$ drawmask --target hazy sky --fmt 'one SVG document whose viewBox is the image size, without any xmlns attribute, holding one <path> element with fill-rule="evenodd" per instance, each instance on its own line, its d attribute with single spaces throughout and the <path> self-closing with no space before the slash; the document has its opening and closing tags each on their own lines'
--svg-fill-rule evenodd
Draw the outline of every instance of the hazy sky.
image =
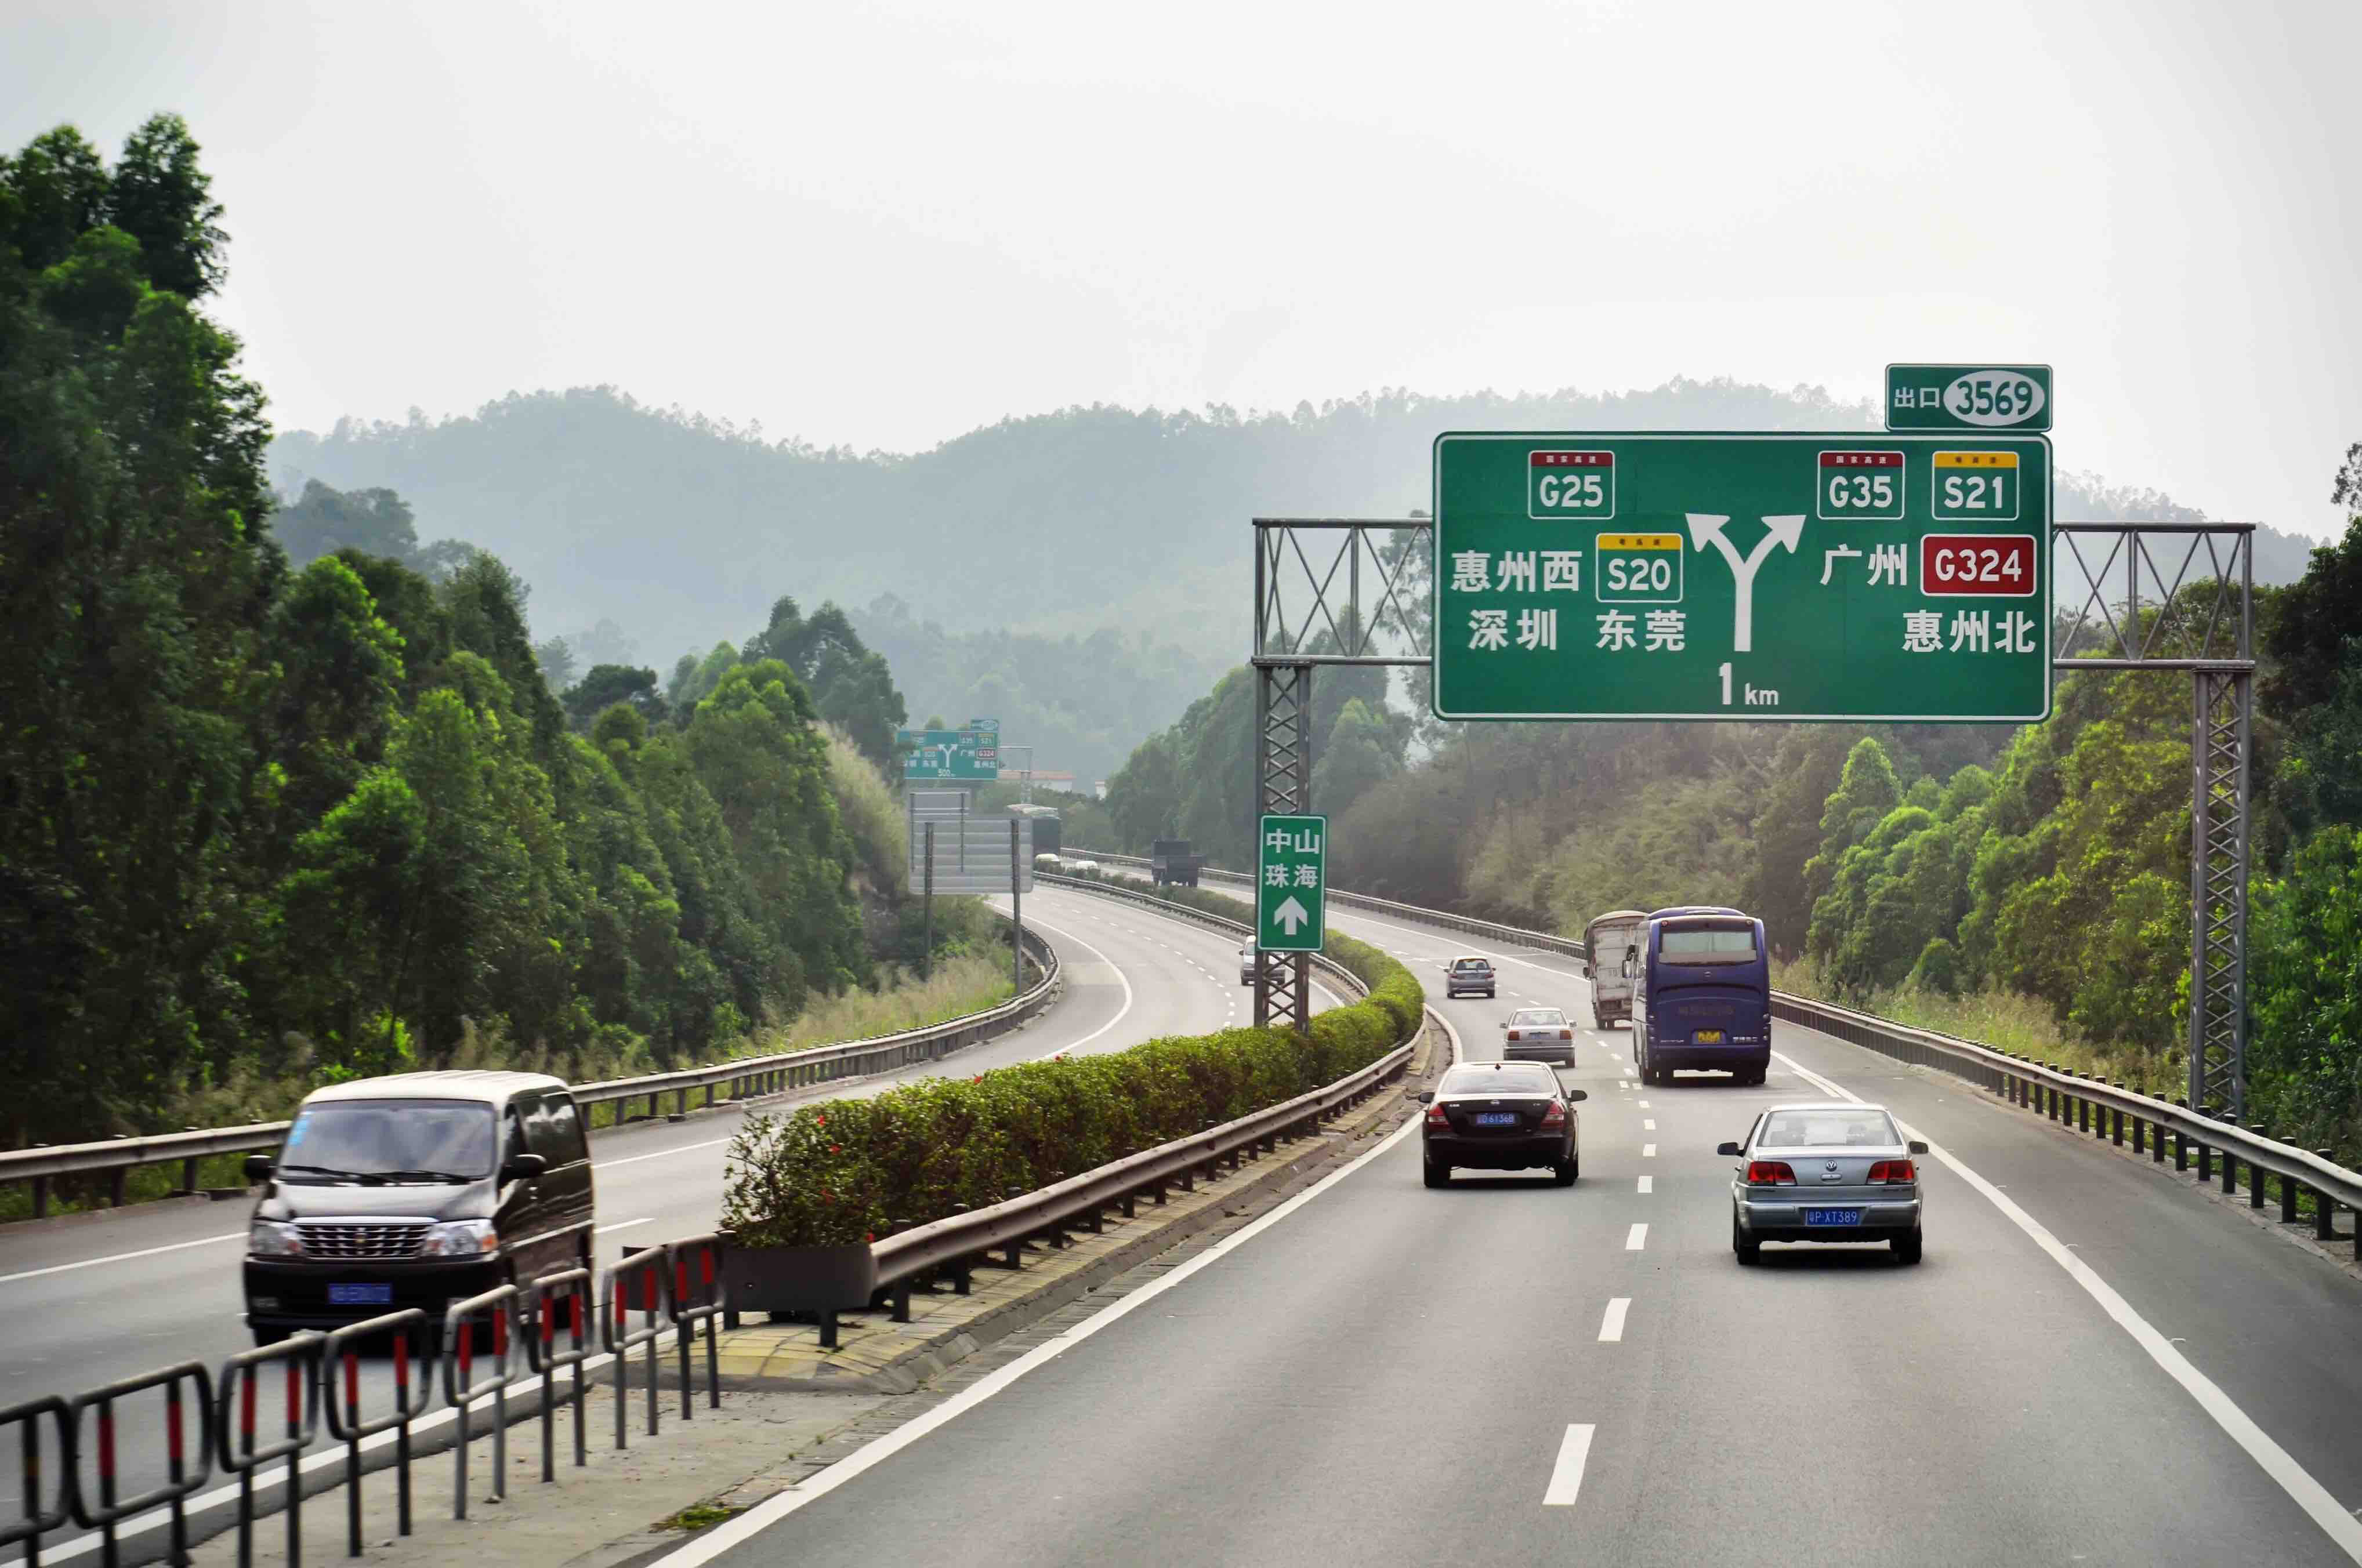
<svg viewBox="0 0 2362 1568">
<path fill-rule="evenodd" d="M 1476 5 L 500 5 L 99 4 L 0 3 L 0 143 L 70 120 L 108 148 L 155 108 L 189 117 L 228 209 L 233 279 L 222 304 L 285 426 L 464 411 L 510 390 L 596 383 L 821 443 L 909 451 L 1002 417 L 1085 401 L 1275 408 L 1375 389 L 1617 389 L 1715 374 L 1869 397 L 1888 359 L 2046 360 L 2056 366 L 2058 459 L 2234 517 L 2326 532 L 2331 473 L 2362 427 L 2362 133 L 2351 104 L 2362 4 Z"/>
</svg>

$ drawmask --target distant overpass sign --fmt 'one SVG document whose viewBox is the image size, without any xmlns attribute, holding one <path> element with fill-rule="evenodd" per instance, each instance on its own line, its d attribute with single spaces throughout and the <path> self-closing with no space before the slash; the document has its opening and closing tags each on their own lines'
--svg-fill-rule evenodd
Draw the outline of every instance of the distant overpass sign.
<svg viewBox="0 0 2362 1568">
<path fill-rule="evenodd" d="M 2046 365 L 2001 366 L 1890 364 L 1886 368 L 1885 420 L 1889 431 L 1933 430 L 2035 433 L 2052 429 L 2051 367 Z"/>
<path fill-rule="evenodd" d="M 1266 951 L 1318 951 L 1322 949 L 1325 927 L 1325 852 L 1328 835 L 1327 817 L 1315 815 L 1265 815 L 1261 817 L 1258 842 L 1258 945 Z"/>
<path fill-rule="evenodd" d="M 1831 433 L 1445 433 L 1434 444 L 1434 713 L 1442 719 L 1807 719 L 2032 722 L 2049 713 L 2051 455 L 2047 436 L 1852 432 Z"/>
<path fill-rule="evenodd" d="M 996 781 L 1002 775 L 998 720 L 977 719 L 957 729 L 900 729 L 896 741 L 904 757 L 903 777 L 907 780 L 924 781 L 956 780 Z"/>
</svg>

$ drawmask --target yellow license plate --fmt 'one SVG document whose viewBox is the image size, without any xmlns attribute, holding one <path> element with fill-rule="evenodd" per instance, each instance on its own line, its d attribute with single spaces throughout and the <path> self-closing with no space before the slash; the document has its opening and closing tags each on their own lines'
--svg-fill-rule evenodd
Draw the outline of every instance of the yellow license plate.
<svg viewBox="0 0 2362 1568">
<path fill-rule="evenodd" d="M 1723 1031 L 1716 1029 L 1703 1029 L 1695 1032 L 1695 1039 L 1700 1044 L 1721 1044 L 1724 1038 Z"/>
</svg>

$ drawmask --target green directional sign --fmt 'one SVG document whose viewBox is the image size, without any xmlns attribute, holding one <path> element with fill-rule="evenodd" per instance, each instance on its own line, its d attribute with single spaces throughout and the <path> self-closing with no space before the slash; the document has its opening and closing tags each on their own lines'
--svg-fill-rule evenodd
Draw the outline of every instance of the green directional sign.
<svg viewBox="0 0 2362 1568">
<path fill-rule="evenodd" d="M 1258 913 L 1258 945 L 1266 951 L 1318 951 L 1322 948 L 1325 926 L 1325 857 L 1327 817 L 1316 815 L 1265 815 L 1262 817 L 1259 835 Z"/>
<path fill-rule="evenodd" d="M 2052 428 L 2051 369 L 2048 366 L 1889 365 L 1886 368 L 1886 425 L 1891 431 L 2047 432 Z"/>
<path fill-rule="evenodd" d="M 2049 713 L 2051 451 L 2045 436 L 1854 433 L 1446 433 L 1434 444 L 1434 713 L 1442 719 L 1710 718 L 2032 722 Z"/>
<path fill-rule="evenodd" d="M 998 721 L 980 718 L 959 729 L 899 729 L 896 743 L 904 755 L 903 778 L 917 781 L 958 780 L 998 780 L 1000 770 Z"/>
</svg>

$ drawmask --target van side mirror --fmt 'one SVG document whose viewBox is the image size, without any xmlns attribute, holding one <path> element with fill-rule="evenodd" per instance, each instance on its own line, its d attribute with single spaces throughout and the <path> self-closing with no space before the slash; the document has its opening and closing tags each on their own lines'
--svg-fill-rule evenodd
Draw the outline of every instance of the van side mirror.
<svg viewBox="0 0 2362 1568">
<path fill-rule="evenodd" d="M 1913 1140 L 1908 1143 L 1908 1152 L 1915 1156 L 1923 1156 L 1929 1153 L 1929 1146 L 1926 1141 Z"/>
<path fill-rule="evenodd" d="M 1716 1151 L 1718 1156 L 1737 1157 L 1742 1154 L 1739 1146 L 1734 1142 L 1727 1141 L 1718 1145 Z"/>
<path fill-rule="evenodd" d="M 275 1170 L 275 1160 L 272 1156 L 261 1154 L 248 1154 L 243 1161 L 243 1174 L 249 1184 L 260 1183 L 270 1179 Z"/>
<path fill-rule="evenodd" d="M 502 1168 L 501 1176 L 503 1182 L 535 1179 L 542 1176 L 546 1168 L 546 1161 L 544 1156 L 529 1152 L 519 1152 L 511 1155 Z"/>
</svg>

